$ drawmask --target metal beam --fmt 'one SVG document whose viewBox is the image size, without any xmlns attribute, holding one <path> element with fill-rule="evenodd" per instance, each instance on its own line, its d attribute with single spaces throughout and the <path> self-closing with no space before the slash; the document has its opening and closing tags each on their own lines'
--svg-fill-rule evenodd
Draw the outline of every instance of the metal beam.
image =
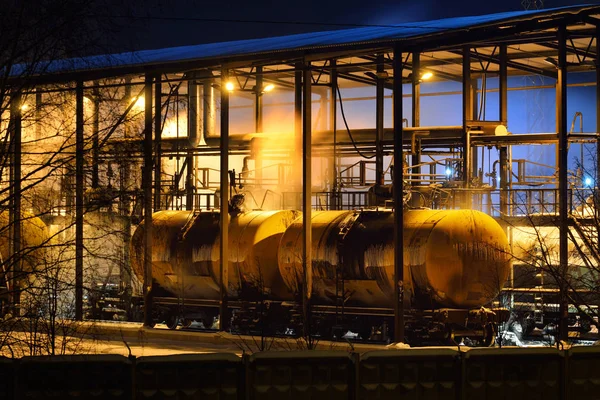
<svg viewBox="0 0 600 400">
<path fill-rule="evenodd" d="M 312 196 L 312 173 L 311 169 L 312 157 L 311 128 L 312 120 L 311 116 L 312 102 L 312 72 L 310 63 L 305 63 L 303 72 L 302 135 L 302 152 L 303 156 L 302 171 L 302 201 L 303 205 L 302 210 L 303 214 L 302 225 L 302 255 L 304 279 L 303 292 L 303 321 L 304 337 L 308 340 L 311 336 L 311 310 L 310 305 L 311 301 L 312 289 L 312 206 L 311 202 Z"/>
<path fill-rule="evenodd" d="M 330 77 L 331 92 L 330 115 L 330 120 L 332 132 L 333 142 L 331 169 L 332 194 L 330 204 L 330 208 L 333 210 L 337 210 L 338 200 L 338 184 L 337 179 L 339 168 L 338 164 L 337 139 L 337 116 L 338 86 L 338 80 L 337 61 L 333 58 L 330 63 L 331 68 Z"/>
<path fill-rule="evenodd" d="M 98 188 L 99 184 L 99 141 L 100 119 L 100 91 L 98 87 L 92 88 L 93 98 L 93 111 L 92 142 L 92 188 Z M 37 123 L 36 126 L 40 125 L 42 124 Z"/>
<path fill-rule="evenodd" d="M 221 72 L 221 88 L 220 155 L 220 258 L 219 281 L 220 287 L 219 330 L 224 331 L 229 328 L 228 297 L 229 259 L 229 187 L 228 179 L 229 163 L 229 93 L 225 88 L 225 84 L 229 78 L 229 70 L 224 68 Z"/>
<path fill-rule="evenodd" d="M 403 120 L 402 100 L 403 96 L 403 83 L 402 74 L 403 66 L 402 53 L 400 47 L 396 45 L 393 51 L 394 62 L 393 67 L 393 106 L 394 140 L 394 174 L 393 178 L 394 194 L 394 342 L 404 342 L 404 269 L 403 256 L 404 252 L 403 241 L 403 159 L 402 149 L 403 129 L 402 119 Z"/>
<path fill-rule="evenodd" d="M 378 76 L 376 80 L 376 111 L 375 115 L 376 119 L 375 123 L 376 129 L 376 154 L 375 158 L 376 170 L 375 181 L 377 185 L 384 185 L 384 177 L 383 160 L 384 156 L 382 143 L 384 134 L 384 78 Z M 384 73 L 384 55 L 381 54 L 377 56 L 378 65 L 377 63 L 377 73 Z"/>
<path fill-rule="evenodd" d="M 412 105 L 412 126 L 416 127 L 420 126 L 420 84 L 421 70 L 420 53 L 415 51 L 412 55 L 412 91 L 411 95 Z M 421 156 L 420 140 L 417 140 L 417 148 L 412 149 L 413 152 L 411 162 L 413 166 L 420 164 Z M 422 168 L 418 167 L 415 167 L 411 170 L 413 174 L 419 174 Z M 417 175 L 414 185 L 418 185 L 421 177 Z"/>
<path fill-rule="evenodd" d="M 473 120 L 472 110 L 471 85 L 471 81 L 470 58 L 471 54 L 469 46 L 465 46 L 463 49 L 463 61 L 462 70 L 463 74 L 462 91 L 462 113 L 463 135 L 462 154 L 463 152 L 462 179 L 464 182 L 464 187 L 467 188 L 470 186 L 471 172 L 471 159 L 470 138 L 470 134 L 467 127 L 468 121 Z M 469 203 L 464 205 L 468 207 Z"/>
<path fill-rule="evenodd" d="M 508 116 L 507 101 L 508 87 L 507 64 L 507 45 L 500 45 L 499 50 L 499 118 L 501 122 L 506 125 Z M 508 216 L 508 182 L 509 176 L 508 153 L 508 146 L 499 146 L 500 178 L 500 211 L 502 216 Z"/>
<path fill-rule="evenodd" d="M 152 98 L 152 85 L 153 79 L 150 74 L 146 74 L 145 78 L 144 95 L 145 112 L 144 147 L 143 185 L 144 197 L 144 280 L 144 325 L 148 327 L 154 326 L 154 322 L 152 316 L 152 286 L 153 282 L 152 273 L 152 231 L 153 227 L 152 214 L 152 185 L 153 151 L 152 135 L 153 131 Z M 160 112 L 159 108 L 156 112 Z"/>
<path fill-rule="evenodd" d="M 84 107 L 83 82 L 78 81 L 76 88 L 76 188 L 76 204 L 75 227 L 75 319 L 79 321 L 83 320 L 83 264 L 84 234 L 83 230 L 84 218 L 84 152 Z"/>
<path fill-rule="evenodd" d="M 558 60 L 558 77 L 556 87 L 557 94 L 556 115 L 559 140 L 558 147 L 559 211 L 559 256 L 560 260 L 559 281 L 561 292 L 560 315 L 560 326 L 559 330 L 560 340 L 568 340 L 568 302 L 566 294 L 566 283 L 568 263 L 568 189 L 568 147 L 567 106 L 567 48 L 566 43 L 567 37 L 566 26 L 559 27 L 558 34 L 559 49 Z"/>
<path fill-rule="evenodd" d="M 155 76 L 154 105 L 154 165 L 154 205 L 153 210 L 158 212 L 161 208 L 162 178 L 162 159 L 161 152 L 162 130 L 162 84 L 160 75 Z M 152 99 L 145 99 L 145 102 L 152 101 Z"/>
<path fill-rule="evenodd" d="M 14 317 L 20 317 L 20 311 L 21 291 L 20 282 L 22 278 L 20 275 L 22 270 L 21 265 L 21 192 L 21 173 L 22 155 L 21 151 L 22 133 L 22 96 L 16 92 L 12 94 L 10 106 L 11 142 L 11 172 L 12 184 L 10 190 L 10 199 L 9 218 L 11 237 L 12 242 L 10 248 L 10 272 L 11 270 L 10 282 L 12 286 L 11 295 Z"/>
</svg>

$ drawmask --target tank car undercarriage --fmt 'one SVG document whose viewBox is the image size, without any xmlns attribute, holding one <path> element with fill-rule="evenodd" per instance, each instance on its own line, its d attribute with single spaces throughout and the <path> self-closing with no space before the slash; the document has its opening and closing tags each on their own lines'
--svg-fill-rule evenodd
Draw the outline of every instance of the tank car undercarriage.
<svg viewBox="0 0 600 400">
<path fill-rule="evenodd" d="M 507 321 L 510 313 L 505 309 L 491 309 L 483 308 L 469 310 L 444 308 L 429 310 L 408 309 L 404 313 L 406 342 L 412 346 L 442 345 L 492 346 L 495 342 L 499 324 Z M 393 308 L 346 307 L 342 310 L 334 306 L 314 305 L 311 309 L 310 326 L 308 330 L 313 337 L 325 340 L 343 340 L 347 337 L 378 343 L 389 343 L 393 335 Z M 258 302 L 238 301 L 229 302 L 231 333 L 243 335 L 273 337 L 301 337 L 304 331 L 304 321 L 301 304 L 297 302 L 269 301 Z M 214 323 L 219 316 L 219 304 L 214 300 L 180 299 L 172 297 L 155 297 L 154 301 L 154 318 L 156 322 L 164 322 L 169 329 L 189 328 L 193 321 L 200 322 L 203 330 L 211 330 Z M 352 332 L 356 336 L 345 336 Z"/>
</svg>

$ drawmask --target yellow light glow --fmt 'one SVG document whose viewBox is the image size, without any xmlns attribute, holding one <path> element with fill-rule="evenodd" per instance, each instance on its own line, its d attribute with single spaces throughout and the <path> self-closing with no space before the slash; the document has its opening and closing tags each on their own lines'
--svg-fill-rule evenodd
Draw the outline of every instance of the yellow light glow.
<svg viewBox="0 0 600 400">
<path fill-rule="evenodd" d="M 134 97 L 131 99 L 131 103 L 134 103 L 133 108 L 135 108 L 137 110 L 144 110 L 145 106 L 145 101 L 143 96 L 139 96 L 141 97 Z"/>
<path fill-rule="evenodd" d="M 232 92 L 234 90 L 234 86 L 233 82 L 227 82 L 225 85 L 226 90 L 230 92 Z"/>
<path fill-rule="evenodd" d="M 264 92 L 268 92 L 272 91 L 275 87 L 273 84 L 270 84 L 266 85 L 263 89 Z"/>
<path fill-rule="evenodd" d="M 20 108 L 21 111 L 26 111 L 31 107 L 26 103 L 25 103 L 21 105 Z"/>
<path fill-rule="evenodd" d="M 428 71 L 426 72 L 425 72 L 421 75 L 421 79 L 423 80 L 427 80 L 431 78 L 433 75 L 433 73 Z"/>
</svg>

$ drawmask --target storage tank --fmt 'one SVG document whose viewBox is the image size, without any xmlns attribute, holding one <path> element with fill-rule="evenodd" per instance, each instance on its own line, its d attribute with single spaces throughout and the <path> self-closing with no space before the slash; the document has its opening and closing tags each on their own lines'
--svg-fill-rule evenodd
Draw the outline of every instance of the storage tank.
<svg viewBox="0 0 600 400">
<path fill-rule="evenodd" d="M 47 244 L 49 236 L 47 227 L 40 218 L 25 214 L 22 219 L 21 226 L 21 262 L 22 260 L 21 269 L 26 272 L 31 272 L 47 265 L 49 261 L 46 256 L 46 248 L 43 246 Z M 0 212 L 0 262 L 4 263 L 9 259 L 11 251 L 10 243 L 9 216 L 8 211 Z M 0 286 L 4 286 L 5 282 L 1 282 Z M 0 275 L 2 275 L 3 268 Z"/>
<path fill-rule="evenodd" d="M 510 267 L 507 238 L 502 228 L 494 219 L 483 213 L 471 210 L 413 210 L 404 212 L 404 276 L 405 300 L 414 302 L 408 305 L 417 308 L 448 307 L 453 308 L 475 308 L 486 304 L 495 297 L 506 280 Z M 391 307 L 393 295 L 393 265 L 394 261 L 393 234 L 393 213 L 388 211 L 323 211 L 313 213 L 312 221 L 313 283 L 312 293 L 317 302 L 332 303 L 339 294 L 342 281 L 345 300 L 348 305 L 379 307 Z M 302 218 L 298 218 L 288 229 L 282 238 L 279 251 L 279 265 L 283 279 L 292 292 L 299 293 L 303 279 L 301 257 Z"/>
<path fill-rule="evenodd" d="M 153 280 L 170 295 L 196 299 L 219 299 L 220 245 L 219 211 L 194 212 L 190 211 L 161 211 L 153 214 L 152 248 Z M 278 243 L 284 231 L 296 218 L 299 213 L 292 211 L 252 211 L 229 218 L 229 252 L 228 295 L 232 298 L 237 298 L 242 292 L 251 297 L 254 294 L 265 294 L 272 297 L 283 298 L 290 296 L 280 277 L 276 257 Z M 139 225 L 132 238 L 132 267 L 136 275 L 143 281 L 143 224 Z"/>
</svg>

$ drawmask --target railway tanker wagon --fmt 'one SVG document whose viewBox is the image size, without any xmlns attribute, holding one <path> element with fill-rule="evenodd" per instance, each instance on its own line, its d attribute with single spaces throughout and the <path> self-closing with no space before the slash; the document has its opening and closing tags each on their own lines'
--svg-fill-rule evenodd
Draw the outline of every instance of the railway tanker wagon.
<svg viewBox="0 0 600 400">
<path fill-rule="evenodd" d="M 185 325 L 194 320 L 202 321 L 205 327 L 212 326 L 214 318 L 218 315 L 220 294 L 220 243 L 219 212 L 211 211 L 194 212 L 190 211 L 161 211 L 153 214 L 152 244 L 152 271 L 155 320 L 166 321 L 170 328 L 175 328 L 180 321 Z M 229 230 L 228 273 L 226 278 L 227 296 L 231 305 L 239 309 L 244 302 L 271 301 L 291 298 L 289 291 L 282 281 L 277 264 L 277 249 L 281 236 L 287 227 L 295 220 L 299 213 L 294 211 L 253 211 L 229 217 Z M 144 232 L 142 223 L 132 237 L 132 269 L 139 279 L 143 282 L 144 270 L 143 260 L 144 244 Z"/>
<path fill-rule="evenodd" d="M 489 343 L 493 340 L 498 313 L 484 308 L 497 296 L 509 273 L 508 241 L 503 230 L 494 219 L 483 213 L 471 210 L 413 210 L 404 212 L 404 281 L 402 282 L 407 336 L 413 342 L 438 342 L 452 339 L 452 335 L 467 336 Z M 312 302 L 316 310 L 339 318 L 343 312 L 347 327 L 366 339 L 383 319 L 388 326 L 393 325 L 390 316 L 394 303 L 394 232 L 393 213 L 388 211 L 325 211 L 312 213 Z M 299 293 L 303 284 L 303 272 L 301 260 L 302 221 L 299 219 L 286 230 L 281 242 L 278 255 L 281 274 L 290 291 Z"/>
<path fill-rule="evenodd" d="M 453 332 L 490 341 L 493 335 L 494 312 L 483 308 L 497 295 L 508 274 L 507 239 L 501 227 L 490 217 L 480 212 L 468 210 L 433 211 L 413 210 L 404 213 L 404 303 L 406 326 L 412 342 L 449 340 Z M 394 302 L 394 232 L 393 213 L 389 211 L 317 211 L 312 214 L 312 244 L 311 323 L 315 333 L 325 336 L 351 330 L 368 339 L 374 331 L 389 332 Z M 234 317 L 234 328 L 252 330 L 258 321 L 268 320 L 271 331 L 300 331 L 304 272 L 302 260 L 302 216 L 292 211 L 253 211 L 229 217 L 229 260 L 226 287 Z M 208 327 L 218 312 L 220 266 L 219 212 L 162 211 L 153 214 L 152 249 L 152 269 L 157 317 L 175 328 L 179 318 L 201 320 Z M 143 230 L 141 225 L 133 236 L 132 253 L 133 269 L 141 280 L 143 276 Z"/>
</svg>

